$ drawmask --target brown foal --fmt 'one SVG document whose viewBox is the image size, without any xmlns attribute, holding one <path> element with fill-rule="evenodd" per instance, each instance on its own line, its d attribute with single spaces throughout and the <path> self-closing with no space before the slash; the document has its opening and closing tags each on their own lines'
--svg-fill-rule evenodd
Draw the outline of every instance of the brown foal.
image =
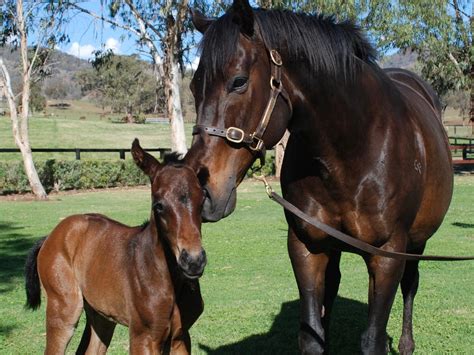
<svg viewBox="0 0 474 355">
<path fill-rule="evenodd" d="M 196 318 L 190 323 L 178 302 L 180 291 L 184 287 L 199 288 L 197 280 L 202 274 L 206 263 L 206 256 L 201 244 L 201 208 L 204 197 L 200 183 L 193 170 L 177 163 L 161 164 L 140 147 L 137 139 L 132 146 L 132 154 L 136 164 L 151 178 L 152 206 L 150 221 L 146 226 L 129 227 L 99 214 L 86 214 L 67 217 L 45 238 L 39 241 L 31 250 L 26 265 L 27 308 L 37 309 L 40 305 L 40 279 L 47 296 L 46 324 L 47 330 L 46 354 L 64 353 L 84 308 L 87 322 L 77 353 L 106 353 L 117 322 L 129 327 L 130 354 L 142 353 L 153 354 L 163 352 L 169 345 L 171 353 L 186 354 L 190 352 L 189 328 Z"/>
</svg>

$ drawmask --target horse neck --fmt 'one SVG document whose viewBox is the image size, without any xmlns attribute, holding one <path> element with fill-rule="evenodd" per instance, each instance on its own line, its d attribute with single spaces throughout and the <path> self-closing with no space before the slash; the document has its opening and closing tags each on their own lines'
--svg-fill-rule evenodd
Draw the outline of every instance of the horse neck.
<svg viewBox="0 0 474 355">
<path fill-rule="evenodd" d="M 136 263 L 142 265 L 148 265 L 147 268 L 152 266 L 162 264 L 165 256 L 164 243 L 158 232 L 153 214 L 152 215 L 148 224 L 141 232 L 137 234 L 133 240 L 132 249 L 133 247 L 133 258 Z"/>
<path fill-rule="evenodd" d="M 352 80 L 338 82 L 331 78 L 320 77 L 316 79 L 311 79 L 307 72 L 295 66 L 287 71 L 286 76 L 289 80 L 290 93 L 293 97 L 293 116 L 289 128 L 290 132 L 299 135 L 303 138 L 307 138 L 318 151 L 332 151 L 340 149 L 340 154 L 356 154 L 359 147 L 369 139 L 369 127 L 374 124 L 374 120 L 382 118 L 380 109 L 384 106 L 374 102 L 374 97 L 378 96 L 378 100 L 386 100 L 387 87 L 378 70 L 368 65 L 362 64 L 361 72 Z"/>
</svg>

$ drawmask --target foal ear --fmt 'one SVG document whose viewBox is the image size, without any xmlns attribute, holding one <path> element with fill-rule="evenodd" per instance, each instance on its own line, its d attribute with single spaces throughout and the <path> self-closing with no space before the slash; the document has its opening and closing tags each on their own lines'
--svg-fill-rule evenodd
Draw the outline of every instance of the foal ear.
<svg viewBox="0 0 474 355">
<path fill-rule="evenodd" d="M 190 8 L 191 18 L 193 24 L 196 29 L 203 35 L 206 31 L 215 20 L 215 19 L 207 17 L 202 13 L 199 10 Z"/>
<path fill-rule="evenodd" d="M 162 165 L 151 155 L 143 150 L 139 143 L 139 140 L 135 138 L 132 144 L 131 152 L 134 160 L 137 166 L 151 179 L 155 176 L 156 172 L 160 169 Z"/>
<path fill-rule="evenodd" d="M 254 34 L 254 16 L 253 11 L 248 1 L 249 0 L 234 0 L 231 10 L 233 11 L 233 22 L 239 25 L 241 33 L 251 38 Z"/>
</svg>

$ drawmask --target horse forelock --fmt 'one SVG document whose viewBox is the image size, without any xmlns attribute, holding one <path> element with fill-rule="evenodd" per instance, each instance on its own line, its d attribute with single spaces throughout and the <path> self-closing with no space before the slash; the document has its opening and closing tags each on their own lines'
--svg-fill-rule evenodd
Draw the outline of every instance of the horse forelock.
<svg viewBox="0 0 474 355">
<path fill-rule="evenodd" d="M 345 80 L 352 77 L 359 69 L 361 61 L 370 64 L 376 63 L 376 52 L 361 29 L 356 24 L 349 20 L 337 22 L 334 16 L 326 16 L 321 14 L 313 15 L 301 13 L 296 13 L 286 10 L 267 10 L 255 9 L 254 14 L 265 43 L 269 48 L 278 50 L 282 55 L 285 63 L 295 62 L 300 66 L 305 63 L 310 73 L 314 78 L 322 74 L 327 77 Z M 215 21 L 204 34 L 200 47 L 201 51 L 201 61 L 207 80 L 212 81 L 215 77 L 224 75 L 226 67 L 235 54 L 240 33 L 239 26 L 233 20 L 233 15 L 230 11 Z"/>
</svg>

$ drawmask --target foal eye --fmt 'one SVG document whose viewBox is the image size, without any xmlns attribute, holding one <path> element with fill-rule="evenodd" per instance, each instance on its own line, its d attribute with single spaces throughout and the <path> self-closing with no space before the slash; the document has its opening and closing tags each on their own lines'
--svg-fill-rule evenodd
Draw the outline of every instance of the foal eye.
<svg viewBox="0 0 474 355">
<path fill-rule="evenodd" d="M 162 203 L 160 202 L 155 202 L 153 205 L 153 209 L 158 213 L 162 213 L 164 209 L 164 207 Z"/>
<path fill-rule="evenodd" d="M 232 84 L 231 91 L 233 91 L 244 88 L 248 81 L 248 78 L 246 77 L 238 77 L 236 78 L 235 78 Z"/>
</svg>

